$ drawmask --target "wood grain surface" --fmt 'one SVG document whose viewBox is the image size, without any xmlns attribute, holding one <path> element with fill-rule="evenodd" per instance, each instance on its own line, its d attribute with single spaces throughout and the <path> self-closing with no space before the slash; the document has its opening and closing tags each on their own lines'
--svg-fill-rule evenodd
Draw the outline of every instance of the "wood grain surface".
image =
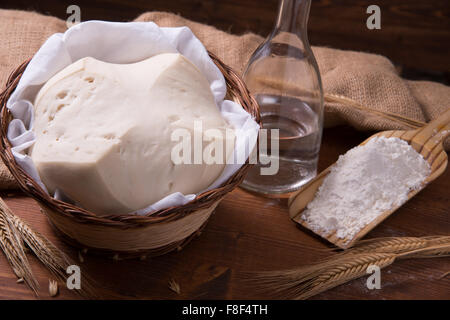
<svg viewBox="0 0 450 320">
<path fill-rule="evenodd" d="M 225 197 L 201 235 L 183 250 L 147 260 L 114 261 L 110 259 L 86 254 L 83 263 L 79 263 L 82 271 L 87 273 L 95 280 L 102 298 L 173 299 L 250 299 L 271 297 L 256 291 L 251 282 L 243 281 L 242 272 L 269 270 L 277 270 L 310 264 L 329 254 L 320 250 L 331 246 L 306 230 L 299 227 L 289 219 L 286 200 L 263 198 L 238 189 Z M 381 290 L 368 290 L 365 285 L 367 278 L 363 277 L 318 295 L 313 299 L 450 299 L 450 276 L 442 277 L 450 269 L 450 258 L 399 261 L 381 272 Z M 449 234 L 450 227 L 449 208 L 450 172 L 447 168 L 445 173 L 371 232 L 367 237 L 402 236 L 419 236 Z M 33 200 L 19 194 L 3 198 L 12 210 L 76 260 L 78 260 L 78 252 L 63 243 L 55 234 Z M 358 132 L 348 127 L 325 129 L 319 165 L 322 170 L 335 161 L 340 154 L 363 141 L 370 134 Z M 23 284 L 18 284 L 4 256 L 0 253 L 0 299 L 35 299 L 33 293 Z M 40 298 L 49 299 L 48 288 L 49 273 L 31 256 L 32 267 L 41 285 Z M 74 293 L 60 286 L 61 292 L 57 299 L 69 299 L 78 298 Z M 173 278 L 180 286 L 182 291 L 179 295 L 170 290 L 168 284 Z"/>
<path fill-rule="evenodd" d="M 416 79 L 429 79 L 450 83 L 450 65 L 448 59 L 450 52 L 450 2 L 446 0 L 380 0 L 373 2 L 362 0 L 312 0 L 308 29 L 310 44 L 337 48 L 364 51 L 385 55 L 398 65 L 406 77 Z M 161 0 L 138 0 L 134 1 L 124 0 L 41 0 L 37 1 L 23 0 L 2 0 L 0 7 L 14 9 L 31 10 L 55 16 L 65 20 L 68 16 L 66 10 L 69 5 L 76 4 L 81 8 L 81 20 L 97 19 L 115 21 L 128 21 L 147 11 L 166 11 L 178 13 L 187 18 L 215 26 L 220 29 L 238 34 L 250 31 L 266 36 L 272 29 L 277 10 L 278 0 L 179 0 L 175 1 Z M 381 30 L 368 30 L 366 26 L 367 15 L 366 10 L 370 4 L 377 4 L 381 10 Z"/>
</svg>

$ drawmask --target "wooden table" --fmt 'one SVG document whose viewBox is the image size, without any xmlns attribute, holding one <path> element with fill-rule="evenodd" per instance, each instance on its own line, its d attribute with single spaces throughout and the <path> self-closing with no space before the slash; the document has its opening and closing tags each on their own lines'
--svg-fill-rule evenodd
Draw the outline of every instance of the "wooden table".
<svg viewBox="0 0 450 320">
<path fill-rule="evenodd" d="M 202 234 L 182 251 L 145 261 L 115 261 L 89 255 L 81 265 L 83 271 L 88 272 L 101 285 L 103 294 L 114 292 L 120 298 L 187 298 L 198 299 L 231 298 L 240 299 L 265 298 L 238 280 L 240 272 L 262 270 L 276 270 L 309 264 L 326 255 L 322 250 L 327 244 L 296 226 L 288 217 L 286 201 L 262 198 L 237 189 L 224 199 Z M 345 49 L 368 51 L 386 55 L 393 60 L 406 77 L 418 79 L 431 79 L 445 83 L 449 82 L 448 54 L 450 46 L 449 8 L 447 0 L 420 1 L 384 0 L 376 1 L 382 11 L 382 30 L 369 31 L 365 26 L 367 1 L 357 0 L 323 1 L 313 0 L 309 22 L 309 36 L 312 44 Z M 175 1 L 159 0 L 131 2 L 127 0 L 77 0 L 82 12 L 82 20 L 99 19 L 118 21 L 130 21 L 143 12 L 153 10 L 177 12 L 188 18 L 236 33 L 251 31 L 266 36 L 272 28 L 278 0 L 220 0 L 183 0 Z M 314 297 L 318 299 L 398 299 L 409 298 L 413 299 L 450 298 L 450 277 L 440 277 L 450 270 L 450 258 L 400 261 L 382 271 L 382 290 L 370 290 L 366 289 L 364 277 Z M 449 205 L 450 173 L 448 169 L 443 175 L 370 233 L 367 237 L 396 236 L 416 236 L 450 234 Z M 369 135 L 346 127 L 325 130 L 319 165 L 321 170 L 336 160 L 338 156 L 365 139 Z M 76 259 L 77 253 L 57 238 L 34 201 L 20 194 L 4 199 L 14 212 L 52 240 L 55 244 Z M 32 10 L 66 19 L 66 8 L 74 1 L 46 0 L 35 1 L 21 0 L 2 0 L 1 8 Z M 22 299 L 35 298 L 24 284 L 18 284 L 2 254 L 0 254 L 0 299 L 17 298 Z M 48 272 L 32 257 L 32 266 L 41 284 L 41 298 L 48 298 Z M 182 286 L 180 296 L 169 290 L 168 283 L 172 278 Z M 77 298 L 70 291 L 62 289 L 58 299 Z"/>
<path fill-rule="evenodd" d="M 83 271 L 95 279 L 101 288 L 99 292 L 105 297 L 149 299 L 245 299 L 268 298 L 240 280 L 240 274 L 247 271 L 276 270 L 309 264 L 329 254 L 319 250 L 330 246 L 299 227 L 289 219 L 285 200 L 263 198 L 237 189 L 224 199 L 199 238 L 194 239 L 184 250 L 148 260 L 117 261 L 87 254 L 79 264 Z M 450 258 L 399 261 L 381 271 L 381 290 L 367 290 L 365 277 L 355 280 L 316 296 L 315 299 L 450 299 L 450 276 L 442 277 L 450 268 Z M 450 172 L 448 168 L 445 173 L 370 233 L 367 237 L 400 236 L 417 236 L 449 234 L 450 229 L 449 206 Z M 76 260 L 79 253 L 65 244 L 56 236 L 33 200 L 19 194 L 4 198 L 12 210 Z M 335 161 L 339 155 L 364 140 L 370 134 L 358 132 L 348 127 L 325 129 L 320 156 L 319 169 L 323 169 Z M 34 299 L 34 294 L 23 284 L 18 284 L 4 256 L 0 253 L 0 299 Z M 48 273 L 35 258 L 31 256 L 32 267 L 41 285 L 41 298 L 48 298 Z M 172 278 L 181 286 L 181 294 L 177 295 L 169 289 L 168 283 Z M 78 297 L 62 286 L 58 299 L 69 299 Z"/>
</svg>

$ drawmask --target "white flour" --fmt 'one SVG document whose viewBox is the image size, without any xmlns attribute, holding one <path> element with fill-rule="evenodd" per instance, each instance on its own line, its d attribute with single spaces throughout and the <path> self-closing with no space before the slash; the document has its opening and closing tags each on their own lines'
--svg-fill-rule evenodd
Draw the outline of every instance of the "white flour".
<svg viewBox="0 0 450 320">
<path fill-rule="evenodd" d="M 336 237 L 350 239 L 360 230 L 383 212 L 404 203 L 407 199 L 408 192 L 413 189 L 418 188 L 430 172 L 430 167 L 423 157 L 404 141 L 397 138 L 390 138 L 378 137 L 370 140 L 367 144 L 353 148 L 344 155 L 340 157 L 319 189 L 313 201 L 309 203 L 302 215 L 302 219 L 306 221 L 315 232 L 327 235 L 336 232 Z"/>
</svg>

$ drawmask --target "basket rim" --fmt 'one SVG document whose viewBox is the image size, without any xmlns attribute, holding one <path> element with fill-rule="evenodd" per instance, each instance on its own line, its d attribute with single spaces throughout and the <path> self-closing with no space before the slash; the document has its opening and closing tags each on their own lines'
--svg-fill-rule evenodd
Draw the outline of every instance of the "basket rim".
<svg viewBox="0 0 450 320">
<path fill-rule="evenodd" d="M 12 146 L 7 137 L 7 131 L 12 115 L 6 105 L 10 96 L 15 89 L 29 62 L 31 57 L 15 69 L 10 75 L 7 81 L 5 90 L 0 93 L 0 156 L 23 192 L 37 201 L 43 206 L 66 216 L 80 223 L 85 223 L 122 228 L 138 227 L 150 224 L 174 221 L 200 209 L 208 207 L 222 198 L 240 184 L 251 166 L 248 159 L 235 174 L 219 187 L 199 194 L 191 201 L 184 205 L 171 207 L 149 212 L 144 215 L 123 214 L 98 216 L 88 210 L 53 198 L 38 185 L 16 162 L 12 153 Z M 244 110 L 250 114 L 257 123 L 261 125 L 259 107 L 255 99 L 250 93 L 241 77 L 231 68 L 225 64 L 214 54 L 208 51 L 209 55 L 224 76 L 227 88 L 227 96 L 242 106 Z"/>
</svg>

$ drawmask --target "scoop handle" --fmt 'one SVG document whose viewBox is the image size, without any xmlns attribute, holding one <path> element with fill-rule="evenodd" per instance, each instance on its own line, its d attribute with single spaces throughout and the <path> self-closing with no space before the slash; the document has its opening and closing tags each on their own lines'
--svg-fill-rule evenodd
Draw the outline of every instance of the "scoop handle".
<svg viewBox="0 0 450 320">
<path fill-rule="evenodd" d="M 429 140 L 434 136 L 433 143 L 435 144 L 439 144 L 443 142 L 450 134 L 450 108 L 448 108 L 446 112 L 445 112 L 436 119 L 432 121 L 426 125 L 422 128 L 418 129 L 418 133 L 414 137 L 411 142 L 411 146 L 417 150 L 418 150 Z"/>
</svg>

